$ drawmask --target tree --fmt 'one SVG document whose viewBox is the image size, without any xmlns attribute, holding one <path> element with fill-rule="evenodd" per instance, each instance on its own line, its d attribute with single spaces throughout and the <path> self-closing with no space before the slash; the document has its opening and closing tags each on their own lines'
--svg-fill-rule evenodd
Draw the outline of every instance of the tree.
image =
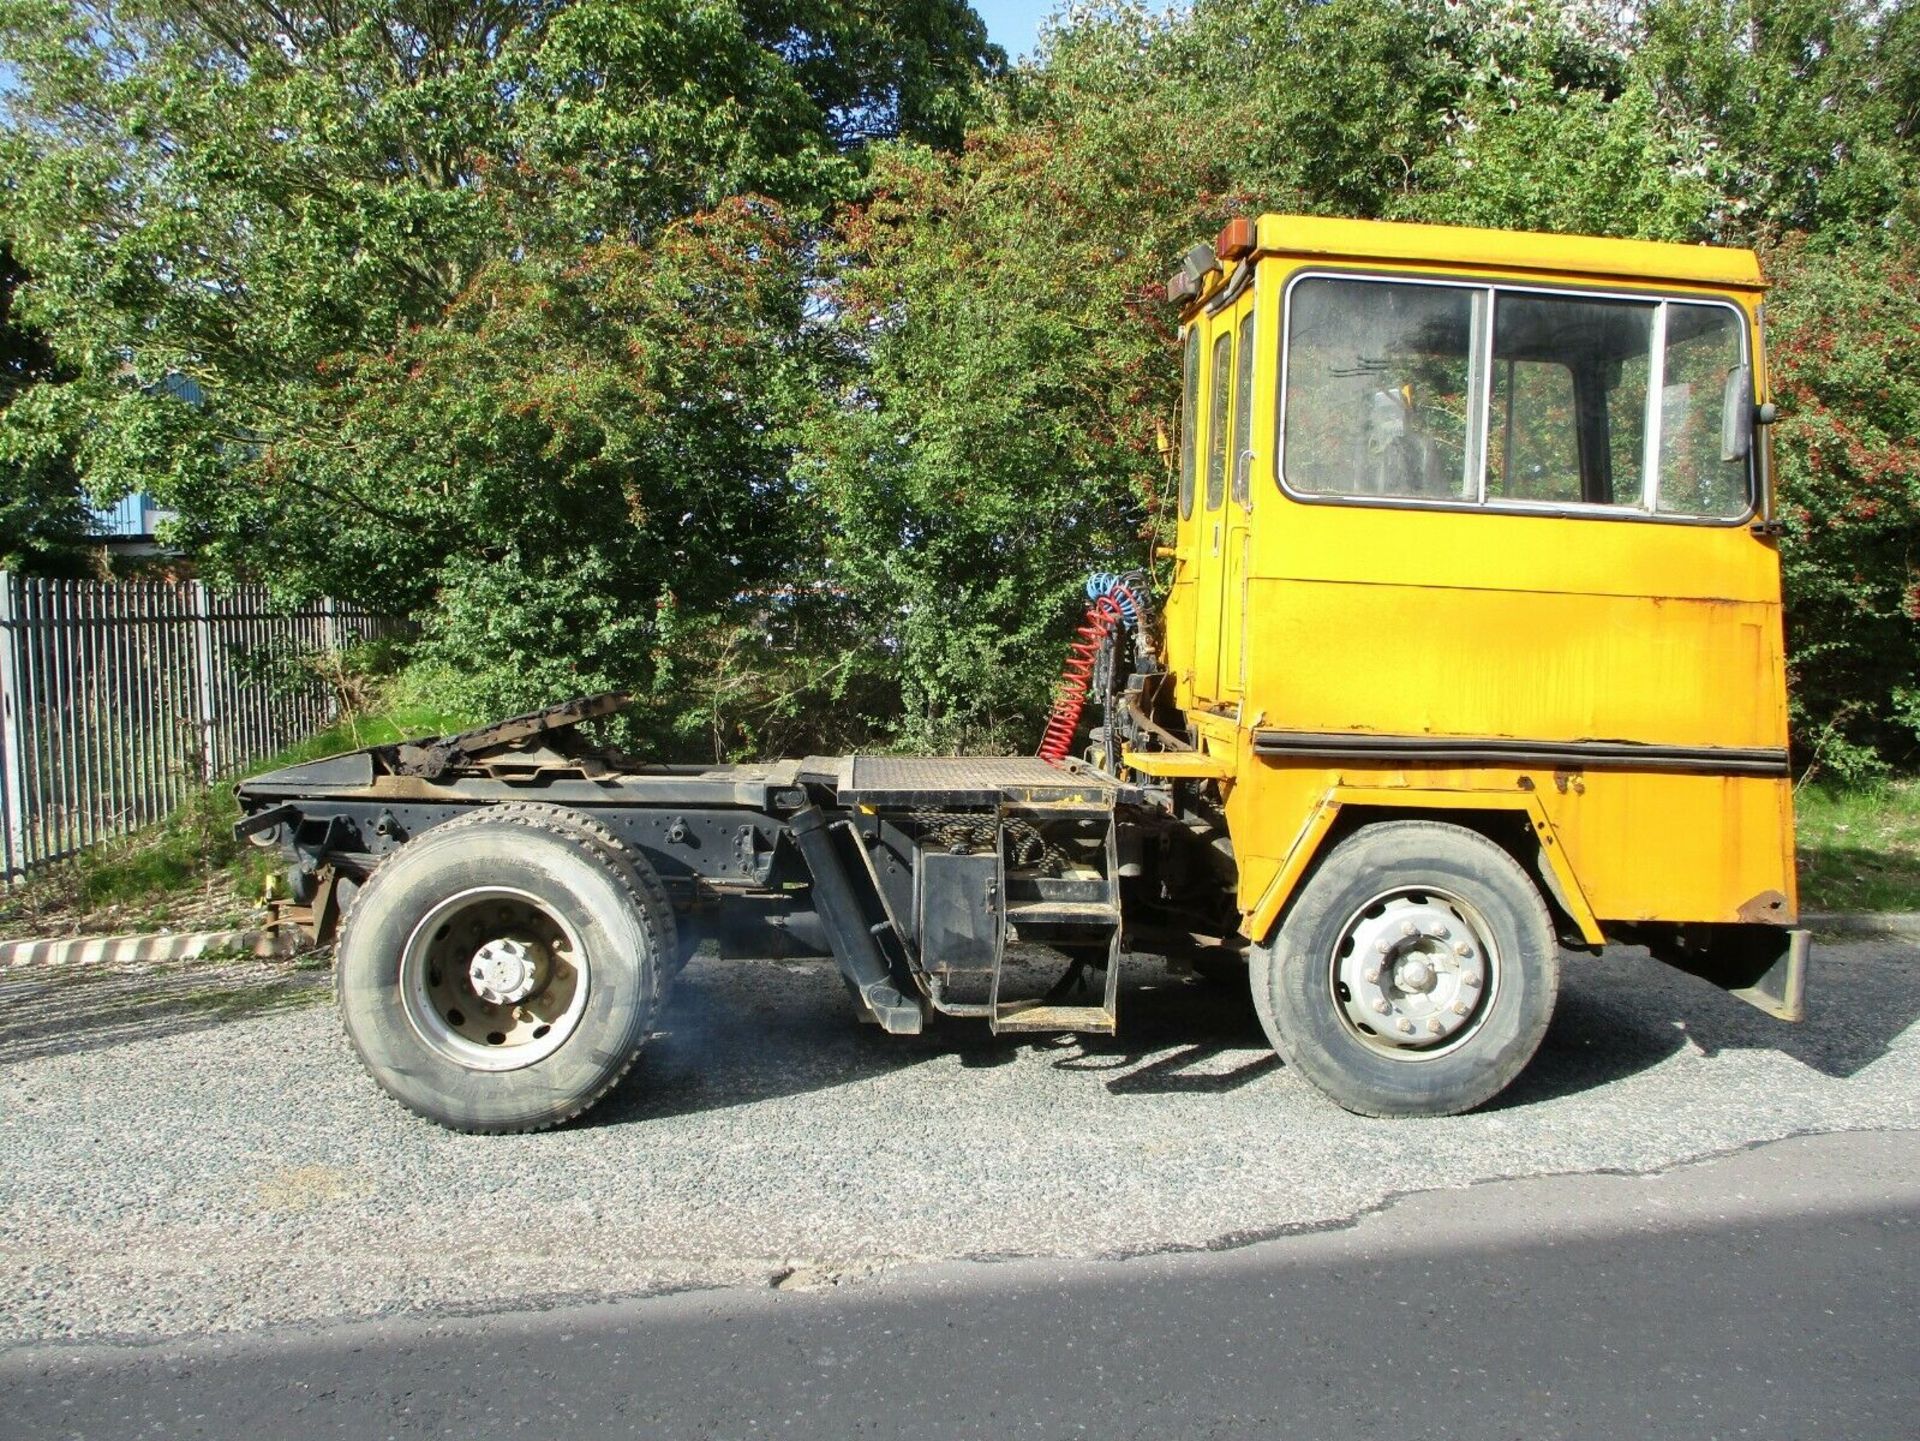
<svg viewBox="0 0 1920 1441">
<path fill-rule="evenodd" d="M 1892 763 L 1910 768 L 1920 745 L 1920 441 L 1920 257 L 1914 247 L 1857 247 L 1824 253 L 1803 238 L 1774 252 L 1769 265 L 1779 290 L 1772 304 L 1771 362 L 1782 415 L 1774 437 L 1776 472 L 1788 537 L 1783 549 L 1789 600 L 1790 689 L 1802 761 L 1859 780 Z"/>
<path fill-rule="evenodd" d="M 56 377 L 52 352 L 38 335 L 14 322 L 11 300 L 25 276 L 5 244 L 0 242 L 0 481 L 0 571 L 75 576 L 89 572 L 91 555 L 87 547 L 88 515 L 66 446 L 47 442 L 59 434 L 38 416 L 39 388 Z M 29 398 L 16 415 L 13 407 L 24 395 Z"/>
<path fill-rule="evenodd" d="M 896 137 L 945 149 L 958 144 L 974 112 L 977 81 L 1004 71 L 1005 53 L 988 43 L 984 21 L 964 0 L 901 0 L 885 6 L 834 0 L 756 0 L 745 9 L 748 28 L 759 44 L 783 57 L 827 118 L 830 131 L 843 148 Z"/>
<path fill-rule="evenodd" d="M 428 647 L 474 707 L 522 706 L 601 684 L 655 685 L 664 617 L 719 625 L 808 546 L 787 474 L 791 424 L 833 354 L 810 334 L 804 262 L 816 217 L 858 177 L 855 141 L 906 127 L 934 135 L 964 112 L 966 87 L 993 62 L 965 7 L 928 2 L 877 23 L 854 6 L 761 7 L 724 0 L 421 0 L 289 8 L 259 0 L 0 0 L 0 53 L 23 82 L 9 98 L 10 226 L 34 277 L 21 302 L 73 373 L 55 410 L 87 485 L 102 495 L 141 486 L 180 510 L 179 538 L 216 578 L 254 574 L 290 598 L 328 592 L 385 610 L 424 612 Z M 205 400 L 189 406 L 156 382 L 191 376 Z"/>
<path fill-rule="evenodd" d="M 1520 71 L 1544 85 L 1618 83 L 1618 57 L 1547 9 L 1418 0 L 1203 0 L 1185 17 L 1125 6 L 1078 15 L 1051 30 L 1040 61 L 1018 72 L 958 155 L 903 142 L 877 148 L 866 197 L 840 214 L 832 318 L 863 366 L 809 422 L 802 463 L 827 525 L 834 574 L 887 643 L 864 657 L 900 675 L 907 738 L 922 746 L 1031 745 L 1089 570 L 1145 565 L 1166 514 L 1158 429 L 1173 418 L 1178 374 L 1162 286 L 1184 251 L 1234 215 L 1272 209 L 1372 215 L 1415 213 L 1428 187 L 1466 185 L 1438 165 L 1462 115 Z"/>
<path fill-rule="evenodd" d="M 1910 6 L 1851 0 L 1659 0 L 1646 10 L 1635 58 L 1638 69 L 1663 107 L 1697 127 L 1709 145 L 1705 173 L 1723 198 L 1715 238 L 1734 242 L 1776 240 L 1792 232 L 1821 233 L 1835 239 L 1864 239 L 1905 207 L 1912 220 L 1916 127 L 1920 118 L 1914 68 L 1919 20 Z"/>
</svg>

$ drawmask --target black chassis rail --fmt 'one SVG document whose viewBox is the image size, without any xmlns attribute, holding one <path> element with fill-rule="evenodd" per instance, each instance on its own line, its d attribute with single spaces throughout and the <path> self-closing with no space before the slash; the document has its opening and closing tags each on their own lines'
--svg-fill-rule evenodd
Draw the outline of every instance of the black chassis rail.
<svg viewBox="0 0 1920 1441">
<path fill-rule="evenodd" d="M 573 809 L 592 817 L 646 856 L 678 904 L 688 903 L 707 885 L 732 890 L 778 888 L 786 881 L 805 882 L 788 838 L 788 817 L 817 800 L 831 775 L 804 776 L 804 762 L 724 768 L 665 768 L 591 778 L 553 773 L 513 779 L 467 774 L 436 780 L 381 772 L 367 751 L 283 769 L 239 784 L 242 817 L 236 830 L 262 846 L 279 846 L 294 866 L 296 898 L 302 888 L 299 876 L 316 877 L 324 867 L 356 881 L 407 840 L 477 807 L 508 802 L 540 803 Z"/>
<path fill-rule="evenodd" d="M 240 834 L 287 855 L 294 902 L 314 904 L 307 923 L 325 941 L 344 901 L 334 884 L 356 885 L 406 841 L 477 807 L 514 802 L 549 804 L 589 815 L 646 857 L 681 912 L 719 910 L 711 902 L 757 895 L 778 903 L 766 916 L 812 910 L 820 898 L 821 866 L 846 871 L 858 892 L 870 885 L 904 942 L 912 936 L 916 830 L 928 814 L 969 812 L 991 817 L 1006 805 L 1050 804 L 1136 811 L 1143 797 L 1074 762 L 1056 769 L 1034 759 L 816 757 L 755 765 L 609 768 L 596 775 L 558 765 L 490 773 L 482 768 L 430 777 L 394 767 L 394 750 L 377 748 L 286 768 L 239 784 Z M 827 826 L 856 849 L 835 859 L 816 840 Z M 790 936 L 828 940 L 808 916 L 796 916 Z M 714 930 L 723 934 L 748 916 L 716 914 Z M 858 936 L 839 938 L 858 950 L 868 944 Z"/>
</svg>

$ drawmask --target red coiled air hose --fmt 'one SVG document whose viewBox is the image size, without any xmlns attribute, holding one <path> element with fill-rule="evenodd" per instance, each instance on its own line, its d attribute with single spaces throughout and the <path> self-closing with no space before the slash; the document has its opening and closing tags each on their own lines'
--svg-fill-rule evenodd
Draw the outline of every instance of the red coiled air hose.
<svg viewBox="0 0 1920 1441">
<path fill-rule="evenodd" d="M 1071 645 L 1037 754 L 1049 763 L 1058 763 L 1070 753 L 1099 652 L 1108 635 L 1126 616 L 1125 602 L 1134 600 L 1130 592 L 1120 586 L 1092 601 Z"/>
</svg>

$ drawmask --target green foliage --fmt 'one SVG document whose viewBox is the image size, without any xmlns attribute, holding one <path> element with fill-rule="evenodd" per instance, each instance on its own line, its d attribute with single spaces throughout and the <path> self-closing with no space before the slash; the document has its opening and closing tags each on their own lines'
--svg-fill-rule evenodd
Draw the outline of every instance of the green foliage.
<svg viewBox="0 0 1920 1441">
<path fill-rule="evenodd" d="M 1615 99 L 1598 90 L 1557 91 L 1550 76 L 1534 73 L 1520 77 L 1514 86 L 1482 90 L 1473 97 L 1450 144 L 1433 152 L 1421 169 L 1424 189 L 1397 207 L 1401 216 L 1441 223 L 1684 241 L 1706 239 L 1718 196 L 1702 172 L 1707 147 L 1700 136 L 1669 124 L 1647 84 L 1636 76 Z"/>
<path fill-rule="evenodd" d="M 1809 761 L 1850 775 L 1911 761 L 1918 722 L 1913 235 L 1920 232 L 1920 7 L 1907 0 L 1663 0 L 1623 10 L 1578 0 L 1203 0 L 1174 13 L 1130 1 L 1063 12 L 1034 61 L 1007 70 L 963 0 L 868 6 L 841 0 L 399 0 L 291 9 L 252 0 L 0 0 L 0 57 L 20 78 L 0 140 L 6 235 L 32 273 L 17 306 L 65 370 L 36 373 L 0 419 L 0 458 L 48 494 L 149 489 L 181 511 L 178 537 L 215 577 L 257 574 L 291 597 L 324 592 L 424 617 L 421 674 L 449 706 L 484 715 L 613 685 L 643 697 L 627 740 L 701 756 L 864 744 L 1031 745 L 1086 570 L 1143 564 L 1166 516 L 1158 431 L 1172 416 L 1177 374 L 1160 282 L 1229 216 L 1270 209 L 1760 245 L 1770 265 L 1797 732 Z M 200 405 L 158 381 L 197 380 Z"/>
<path fill-rule="evenodd" d="M 181 512 L 176 536 L 213 579 L 256 575 L 290 598 L 327 592 L 383 610 L 424 613 L 427 655 L 461 678 L 460 703 L 516 709 L 602 684 L 658 691 L 662 614 L 741 622 L 755 590 L 792 581 L 811 544 L 789 474 L 793 427 L 838 355 L 811 334 L 804 267 L 820 215 L 858 180 L 865 137 L 950 134 L 966 115 L 975 78 L 994 62 L 976 16 L 956 0 L 929 0 L 876 17 L 864 7 L 723 0 L 535 0 L 503 5 L 441 0 L 288 9 L 259 0 L 0 0 L 0 56 L 21 78 L 0 143 L 11 182 L 6 227 L 34 276 L 20 307 L 53 341 L 73 377 L 16 406 L 44 456 L 67 455 L 102 499 L 140 486 Z M 205 398 L 190 404 L 161 381 L 190 376 Z"/>
<path fill-rule="evenodd" d="M 1920 94 L 1915 62 L 1920 56 L 1920 14 L 1907 4 L 1880 4 L 1870 0 L 1659 0 L 1645 11 L 1635 63 L 1666 107 L 1706 141 L 1703 169 L 1720 197 L 1716 219 L 1725 238 L 1765 239 L 1797 231 L 1863 239 L 1900 211 L 1914 219 L 1914 144 Z"/>
<path fill-rule="evenodd" d="M 1796 243 L 1769 258 L 1780 292 L 1770 308 L 1775 386 L 1782 409 L 1772 452 L 1790 542 L 1783 548 L 1788 589 L 1792 695 L 1804 759 L 1857 780 L 1890 762 L 1910 766 L 1920 743 L 1920 557 L 1914 546 L 1920 531 L 1920 275 L 1914 251 L 1852 246 L 1826 252 Z"/>
<path fill-rule="evenodd" d="M 1842 913 L 1895 910 L 1920 910 L 1920 782 L 1905 780 L 1852 785 L 1816 781 L 1801 786 L 1794 795 L 1802 912 Z"/>
<path fill-rule="evenodd" d="M 876 157 L 873 199 L 842 219 L 834 313 L 867 354 L 858 378 L 820 407 L 807 431 L 806 470 L 815 501 L 827 515 L 829 572 L 883 642 L 857 663 L 898 672 L 907 742 L 934 749 L 1030 744 L 1036 705 L 1045 702 L 1063 620 L 1088 567 L 1139 560 L 1138 524 L 1161 471 L 1153 456 L 1153 423 L 1171 394 L 1163 355 L 1167 332 L 1149 298 L 1160 255 L 1124 240 L 1105 175 L 1142 159 L 1102 144 L 1105 167 L 1089 168 L 1087 150 L 1059 151 L 1021 137 L 987 134 L 957 158 L 901 148 Z"/>
<path fill-rule="evenodd" d="M 85 544 L 89 518 L 66 444 L 61 443 L 60 425 L 44 412 L 57 402 L 45 383 L 56 375 L 54 356 L 41 337 L 13 320 L 12 299 L 25 276 L 0 238 L 0 571 L 69 577 L 86 574 L 92 561 Z"/>
</svg>

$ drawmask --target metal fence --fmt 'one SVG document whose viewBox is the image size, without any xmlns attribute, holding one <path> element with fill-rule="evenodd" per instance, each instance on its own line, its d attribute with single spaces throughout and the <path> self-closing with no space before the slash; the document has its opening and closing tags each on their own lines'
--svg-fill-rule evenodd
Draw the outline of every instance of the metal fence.
<svg viewBox="0 0 1920 1441">
<path fill-rule="evenodd" d="M 104 583 L 28 579 L 0 572 L 0 874 L 8 878 L 160 819 L 207 781 L 241 769 L 325 728 L 336 716 L 338 696 L 323 674 L 325 658 L 390 630 L 389 621 L 328 601 L 295 611 L 269 609 L 263 587 L 216 593 L 201 583 Z"/>
</svg>

